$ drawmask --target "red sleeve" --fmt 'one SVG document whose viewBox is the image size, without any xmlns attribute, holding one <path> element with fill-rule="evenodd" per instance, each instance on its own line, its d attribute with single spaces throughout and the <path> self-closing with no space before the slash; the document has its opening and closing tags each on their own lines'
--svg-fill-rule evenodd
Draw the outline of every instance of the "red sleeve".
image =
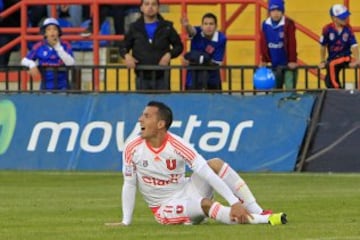
<svg viewBox="0 0 360 240">
<path fill-rule="evenodd" d="M 295 23 L 290 19 L 286 19 L 287 23 L 286 22 L 287 34 L 287 45 L 288 61 L 291 62 L 297 62 L 297 46 L 295 30 L 296 30 Z"/>
</svg>

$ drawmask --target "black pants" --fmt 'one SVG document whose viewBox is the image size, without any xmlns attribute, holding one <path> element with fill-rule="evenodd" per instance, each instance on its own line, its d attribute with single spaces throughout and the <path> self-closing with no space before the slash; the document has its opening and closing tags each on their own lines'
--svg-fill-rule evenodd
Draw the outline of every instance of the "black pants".
<svg viewBox="0 0 360 240">
<path fill-rule="evenodd" d="M 160 70 L 156 71 L 150 71 L 152 72 L 147 71 L 145 72 L 141 71 L 137 71 L 136 74 L 136 90 L 170 90 L 170 71 L 168 70 Z"/>
</svg>

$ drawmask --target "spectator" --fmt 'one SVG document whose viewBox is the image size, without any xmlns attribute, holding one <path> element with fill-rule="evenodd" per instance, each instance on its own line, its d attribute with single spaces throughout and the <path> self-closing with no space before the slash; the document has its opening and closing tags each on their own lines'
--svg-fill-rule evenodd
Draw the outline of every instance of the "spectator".
<svg viewBox="0 0 360 240">
<path fill-rule="evenodd" d="M 141 13 L 138 5 L 125 5 L 125 10 L 124 33 L 128 32 L 129 28 L 130 25 L 138 19 L 141 15 Z"/>
<path fill-rule="evenodd" d="M 211 13 L 206 13 L 202 18 L 201 26 L 193 27 L 188 21 L 187 17 L 183 17 L 181 21 L 191 39 L 191 46 L 190 51 L 185 56 L 184 64 L 188 65 L 188 64 L 197 66 L 201 65 L 216 66 L 221 65 L 225 54 L 226 44 L 227 39 L 225 35 L 217 30 L 217 17 Z M 221 90 L 221 84 L 220 69 L 215 70 L 192 70 L 187 72 L 186 89 L 212 89 Z"/>
<path fill-rule="evenodd" d="M 260 43 L 261 55 L 261 65 L 267 65 L 271 64 L 276 80 L 276 88 L 281 90 L 285 84 L 285 89 L 295 89 L 297 81 L 297 51 L 296 53 L 297 45 L 295 35 L 295 29 L 296 31 L 294 21 L 284 15 L 285 8 L 283 0 L 269 0 L 268 4 L 269 16 L 262 24 L 262 27 Z"/>
<path fill-rule="evenodd" d="M 32 5 L 28 7 L 28 17 L 29 23 L 28 23 L 30 27 L 37 27 L 41 26 L 42 21 L 48 16 L 47 10 L 47 6 L 43 5 Z"/>
<path fill-rule="evenodd" d="M 353 67 L 360 65 L 358 44 L 351 27 L 347 21 L 350 15 L 350 13 L 346 7 L 340 4 L 335 4 L 330 9 L 330 14 L 332 21 L 332 23 L 325 25 L 322 31 L 322 35 L 320 39 L 321 49 L 320 53 L 321 61 L 318 68 L 322 68 L 326 67 L 327 72 L 325 82 L 327 88 L 342 88 L 339 79 L 339 72 L 348 66 Z M 328 56 L 326 60 L 326 50 L 327 48 Z M 351 56 L 353 53 L 353 59 Z"/>
<path fill-rule="evenodd" d="M 57 8 L 57 18 L 59 19 L 63 19 L 71 23 L 71 26 L 78 27 L 80 26 L 83 20 L 82 15 L 82 5 L 73 5 L 66 4 L 62 5 L 58 5 Z M 48 15 L 49 16 L 51 16 L 51 9 L 49 5 L 47 9 Z"/>
<path fill-rule="evenodd" d="M 126 66 L 129 68 L 134 68 L 141 65 L 152 65 L 169 66 L 171 58 L 175 58 L 181 54 L 183 47 L 181 40 L 172 23 L 164 19 L 159 13 L 159 9 L 160 5 L 159 0 L 142 0 L 140 8 L 141 9 L 142 15 L 137 21 L 130 25 L 130 29 L 125 35 L 125 39 L 120 48 L 120 54 L 125 60 Z M 136 69 L 136 90 L 170 90 L 170 70 L 142 70 Z M 130 50 L 132 50 L 132 54 L 130 54 Z"/>
<path fill-rule="evenodd" d="M 35 61 L 38 60 L 38 65 L 44 67 L 51 67 L 70 66 L 75 64 L 70 44 L 61 40 L 60 37 L 62 33 L 59 23 L 55 18 L 46 18 L 41 28 L 41 32 L 44 36 L 44 40 L 36 43 L 26 57 L 21 60 L 21 65 L 28 67 L 30 75 L 34 78 L 41 75 L 42 80 L 40 90 L 60 90 L 69 89 L 68 76 L 68 71 L 43 69 L 42 70 L 40 75 L 40 72 Z"/>
<path fill-rule="evenodd" d="M 140 10 L 138 5 L 118 4 L 120 5 L 100 5 L 99 18 L 99 23 L 100 27 L 103 24 L 107 17 L 111 17 L 113 18 L 115 34 L 119 35 L 123 35 L 124 33 L 128 31 L 130 24 L 135 21 L 141 16 Z M 89 6 L 83 6 L 83 15 L 85 19 L 91 19 L 90 9 Z M 87 30 L 80 35 L 84 36 L 89 36 L 92 32 L 93 26 L 92 19 Z"/>
<path fill-rule="evenodd" d="M 19 27 L 20 25 L 20 11 L 16 11 L 10 15 L 0 21 L 0 28 L 13 27 Z M 6 34 L 0 33 L 0 46 L 2 47 L 10 42 L 20 35 L 16 34 Z M 8 66 L 9 61 L 11 52 L 15 50 L 15 48 L 13 48 L 1 55 L 0 56 L 0 67 L 4 66 Z M 1 8 L 0 11 L 3 11 L 7 9 L 13 5 L 19 2 L 19 0 L 0 0 L 1 4 L 0 5 Z"/>
</svg>

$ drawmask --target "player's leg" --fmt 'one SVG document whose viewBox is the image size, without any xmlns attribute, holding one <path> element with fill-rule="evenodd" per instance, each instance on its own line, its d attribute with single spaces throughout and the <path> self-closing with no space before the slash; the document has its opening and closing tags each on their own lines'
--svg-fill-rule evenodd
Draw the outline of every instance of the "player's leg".
<svg viewBox="0 0 360 240">
<path fill-rule="evenodd" d="M 189 205 L 188 200 L 180 199 L 173 199 L 162 205 L 160 207 L 154 214 L 155 219 L 158 223 L 167 225 L 174 224 L 192 224 L 194 219 L 194 221 L 202 216 L 204 218 L 205 216 L 200 206 L 199 200 L 196 204 Z M 196 209 L 196 205 L 198 206 Z"/>
<path fill-rule="evenodd" d="M 296 89 L 297 81 L 297 70 L 285 70 L 284 77 L 284 81 L 285 89 L 288 90 L 292 90 Z"/>
<path fill-rule="evenodd" d="M 227 224 L 238 224 L 238 222 L 232 220 L 230 216 L 230 214 L 231 208 L 223 205 L 218 202 L 205 198 L 201 200 L 201 206 L 204 212 L 209 217 L 217 221 Z M 248 218 L 248 222 L 246 223 L 253 224 L 266 224 L 268 223 L 272 225 L 276 225 L 285 224 L 287 220 L 286 219 L 286 215 L 283 213 L 279 213 L 277 214 L 269 214 L 265 215 L 259 214 L 251 214 L 253 218 Z"/>
<path fill-rule="evenodd" d="M 240 199 L 244 206 L 250 213 L 261 214 L 263 213 L 263 209 L 260 207 L 251 191 L 244 180 L 226 163 L 222 160 L 218 158 L 215 158 L 208 161 L 208 164 L 217 175 L 228 185 L 235 195 Z"/>
<path fill-rule="evenodd" d="M 201 200 L 201 207 L 203 214 L 217 221 L 227 224 L 234 224 L 238 223 L 231 220 L 230 215 L 231 208 L 223 205 L 213 200 L 213 190 L 211 186 L 199 176 L 195 173 L 193 173 L 190 179 L 190 181 L 186 188 L 185 193 L 181 193 L 187 196 L 191 196 L 191 199 L 200 198 Z M 251 214 L 253 218 L 248 220 L 250 224 L 269 223 L 273 225 L 283 224 L 286 223 L 286 215 L 282 213 L 276 214 L 262 214 L 262 210 L 260 207 L 259 213 L 251 212 L 253 211 L 248 210 Z M 193 216 L 192 219 L 199 213 L 198 206 L 199 201 L 193 202 L 188 203 L 187 207 L 189 216 Z M 213 160 L 213 165 L 218 164 L 220 171 L 224 163 L 219 159 L 217 160 Z M 254 198 L 254 202 L 250 205 L 257 205 L 257 204 Z M 219 171 L 215 171 L 216 173 Z M 215 166 L 212 167 L 216 168 Z"/>
</svg>

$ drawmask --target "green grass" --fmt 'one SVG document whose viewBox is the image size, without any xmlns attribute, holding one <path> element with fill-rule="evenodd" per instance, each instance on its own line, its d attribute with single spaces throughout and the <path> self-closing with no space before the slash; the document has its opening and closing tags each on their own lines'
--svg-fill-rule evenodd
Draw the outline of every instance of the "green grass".
<svg viewBox="0 0 360 240">
<path fill-rule="evenodd" d="M 32 240 L 47 239 L 81 240 L 86 239 L 127 239 L 131 240 L 142 239 L 187 239 L 212 239 L 216 240 L 237 239 L 285 239 L 295 240 L 299 239 L 314 240 L 349 240 L 360 239 L 360 174 L 290 174 L 250 173 L 242 174 L 255 194 L 259 203 L 265 208 L 287 212 L 289 224 L 273 227 L 269 225 L 240 225 L 232 226 L 224 225 L 211 221 L 205 224 L 196 226 L 164 226 L 157 224 L 140 196 L 138 195 L 133 224 L 128 227 L 111 228 L 103 226 L 105 222 L 117 221 L 121 218 L 120 203 L 120 197 L 122 181 L 121 173 L 65 172 L 28 172 L 0 171 L 0 239 Z"/>
</svg>

